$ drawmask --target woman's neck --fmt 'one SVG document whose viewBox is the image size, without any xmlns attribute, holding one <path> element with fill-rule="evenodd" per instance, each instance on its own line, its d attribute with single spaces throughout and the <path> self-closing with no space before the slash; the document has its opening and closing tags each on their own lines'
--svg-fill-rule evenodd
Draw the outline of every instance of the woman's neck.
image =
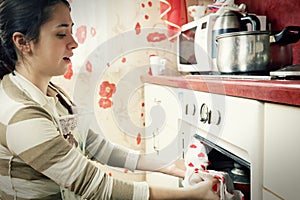
<svg viewBox="0 0 300 200">
<path fill-rule="evenodd" d="M 47 94 L 47 90 L 49 83 L 51 79 L 51 77 L 47 77 L 42 75 L 43 74 L 36 73 L 33 71 L 29 71 L 28 68 L 19 66 L 16 66 L 15 70 L 20 74 L 23 76 L 42 91 L 45 95 Z"/>
</svg>

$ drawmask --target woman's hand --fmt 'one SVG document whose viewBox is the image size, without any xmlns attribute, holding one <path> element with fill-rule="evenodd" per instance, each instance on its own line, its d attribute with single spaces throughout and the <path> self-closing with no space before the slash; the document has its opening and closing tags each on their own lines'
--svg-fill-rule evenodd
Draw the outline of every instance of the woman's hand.
<svg viewBox="0 0 300 200">
<path fill-rule="evenodd" d="M 164 168 L 162 168 L 158 170 L 157 171 L 165 174 L 175 176 L 180 178 L 184 178 L 186 169 L 185 167 L 184 160 L 182 159 L 180 159 L 176 161 L 170 165 Z"/>
<path fill-rule="evenodd" d="M 190 191 L 191 199 L 199 199 L 201 197 L 200 199 L 210 200 L 219 200 L 220 198 L 219 182 L 217 179 L 213 178 L 213 179 L 202 181 L 194 185 L 190 188 Z"/>
<path fill-rule="evenodd" d="M 150 200 L 161 199 L 179 200 L 180 199 L 193 199 L 198 200 L 196 199 L 203 200 L 218 200 L 220 199 L 219 194 L 219 184 L 218 186 L 219 181 L 218 180 L 213 178 L 214 179 L 204 180 L 188 188 L 174 188 L 150 186 Z"/>
</svg>

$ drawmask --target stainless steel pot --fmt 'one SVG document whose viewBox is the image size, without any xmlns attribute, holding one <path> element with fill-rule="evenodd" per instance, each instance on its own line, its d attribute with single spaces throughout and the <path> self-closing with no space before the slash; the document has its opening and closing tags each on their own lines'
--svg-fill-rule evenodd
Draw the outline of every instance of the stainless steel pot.
<svg viewBox="0 0 300 200">
<path fill-rule="evenodd" d="M 247 173 L 246 170 L 246 168 L 241 165 L 237 163 L 234 163 L 234 168 L 231 170 L 230 175 L 232 176 L 234 187 L 236 190 L 240 190 L 244 195 L 245 200 L 248 199 L 246 200 L 250 199 L 250 192 L 251 194 L 250 187 L 250 172 Z"/>
<path fill-rule="evenodd" d="M 229 33 L 219 35 L 216 39 L 218 47 L 217 58 L 217 67 L 221 73 L 246 73 L 267 72 L 278 69 L 286 65 L 290 65 L 292 60 L 292 55 L 291 46 L 287 46 L 291 43 L 297 42 L 300 38 L 300 27 L 297 26 L 287 27 L 277 35 L 271 35 L 269 31 L 245 31 Z"/>
</svg>

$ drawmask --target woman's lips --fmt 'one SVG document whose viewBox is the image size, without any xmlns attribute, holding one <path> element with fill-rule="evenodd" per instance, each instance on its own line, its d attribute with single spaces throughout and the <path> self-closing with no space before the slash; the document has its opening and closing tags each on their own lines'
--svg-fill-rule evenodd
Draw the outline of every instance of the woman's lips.
<svg viewBox="0 0 300 200">
<path fill-rule="evenodd" d="M 63 60 L 68 63 L 70 63 L 71 62 L 70 58 L 66 57 L 64 57 Z"/>
</svg>

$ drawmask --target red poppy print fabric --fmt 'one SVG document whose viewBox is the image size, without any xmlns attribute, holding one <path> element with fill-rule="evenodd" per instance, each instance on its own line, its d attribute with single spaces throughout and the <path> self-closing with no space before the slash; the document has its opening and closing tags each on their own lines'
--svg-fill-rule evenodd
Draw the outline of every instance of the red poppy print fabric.
<svg viewBox="0 0 300 200">
<path fill-rule="evenodd" d="M 76 32 L 76 37 L 79 44 L 83 44 L 85 42 L 87 35 L 87 27 L 83 25 L 79 27 Z"/>
<path fill-rule="evenodd" d="M 164 33 L 154 32 L 149 34 L 148 33 L 147 40 L 149 42 L 154 42 L 152 43 L 156 42 L 160 42 L 167 39 L 167 37 Z"/>
<path fill-rule="evenodd" d="M 137 145 L 140 145 L 141 143 L 142 137 L 141 139 L 141 134 L 139 132 L 136 139 Z"/>
<path fill-rule="evenodd" d="M 110 83 L 107 81 L 103 81 L 100 86 L 99 95 L 100 95 L 100 99 L 98 103 L 100 108 L 104 108 L 104 109 L 112 107 L 113 103 L 111 99 L 112 95 L 115 93 L 116 89 L 116 87 L 114 83 Z"/>
<path fill-rule="evenodd" d="M 69 65 L 68 63 L 68 67 L 66 73 L 64 74 L 64 78 L 70 80 L 72 78 L 73 74 L 72 63 L 70 63 Z"/>
<path fill-rule="evenodd" d="M 139 35 L 141 32 L 141 26 L 139 22 L 138 22 L 135 27 L 136 35 Z"/>
<path fill-rule="evenodd" d="M 208 165 L 210 164 L 204 144 L 196 138 L 193 138 L 190 143 L 189 147 L 185 156 L 185 160 L 186 172 L 185 177 L 182 183 L 184 187 L 191 187 L 196 184 L 200 182 L 205 180 L 209 180 L 215 178 L 219 180 L 218 184 L 213 185 L 212 191 L 220 193 L 220 200 L 244 200 L 244 196 L 241 191 L 234 189 L 233 183 L 228 173 L 220 171 L 211 170 L 207 170 Z"/>
</svg>

